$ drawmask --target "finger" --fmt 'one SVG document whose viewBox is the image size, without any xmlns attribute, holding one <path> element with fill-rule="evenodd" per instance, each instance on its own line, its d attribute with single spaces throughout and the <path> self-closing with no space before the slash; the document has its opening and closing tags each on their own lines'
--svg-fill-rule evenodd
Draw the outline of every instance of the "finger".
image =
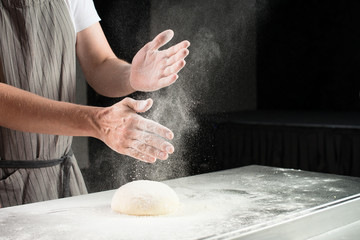
<svg viewBox="0 0 360 240">
<path fill-rule="evenodd" d="M 149 110 L 152 107 L 153 101 L 152 99 L 142 100 L 135 100 L 131 98 L 125 98 L 123 101 L 123 103 L 136 112 L 145 112 Z"/>
<path fill-rule="evenodd" d="M 152 41 L 150 45 L 152 50 L 157 50 L 161 47 L 165 45 L 167 43 L 173 38 L 174 34 L 175 33 L 171 30 L 166 30 L 156 36 Z"/>
<path fill-rule="evenodd" d="M 172 75 L 159 79 L 158 84 L 160 88 L 163 88 L 169 86 L 175 82 L 178 79 L 178 75 L 176 74 L 172 74 Z"/>
<path fill-rule="evenodd" d="M 137 122 L 137 126 L 138 130 L 146 131 L 152 133 L 154 133 L 162 137 L 170 140 L 173 139 L 174 135 L 171 130 L 154 121 L 148 119 L 142 118 Z"/>
<path fill-rule="evenodd" d="M 146 144 L 158 149 L 161 151 L 165 152 L 170 153 L 170 154 L 174 152 L 174 146 L 168 142 L 164 140 L 164 139 L 157 136 L 144 131 L 142 131 L 136 130 L 132 132 L 130 138 Z"/>
<path fill-rule="evenodd" d="M 189 51 L 188 49 L 181 49 L 183 50 L 179 51 L 174 55 L 167 59 L 166 64 L 166 66 L 168 66 L 172 65 L 178 61 L 184 59 L 187 55 L 188 57 Z"/>
<path fill-rule="evenodd" d="M 185 60 L 180 60 L 178 61 L 172 65 L 167 67 L 168 68 L 165 68 L 164 72 L 164 76 L 168 76 L 172 74 L 178 73 L 185 65 L 186 64 Z"/>
<path fill-rule="evenodd" d="M 164 52 L 167 57 L 171 57 L 172 56 L 182 49 L 186 49 L 190 46 L 190 42 L 186 40 L 183 41 L 165 50 L 164 51 Z"/>
<path fill-rule="evenodd" d="M 168 157 L 168 153 L 166 152 L 161 151 L 161 150 L 151 146 L 145 143 L 141 142 L 137 140 L 134 140 L 131 144 L 133 148 L 142 153 L 148 156 L 155 157 L 153 158 L 158 158 L 162 160 L 166 160 Z"/>
<path fill-rule="evenodd" d="M 135 149 L 131 148 L 127 148 L 125 151 L 125 154 L 129 156 L 144 162 L 150 163 L 154 163 L 156 160 L 156 158 L 142 153 Z"/>
</svg>

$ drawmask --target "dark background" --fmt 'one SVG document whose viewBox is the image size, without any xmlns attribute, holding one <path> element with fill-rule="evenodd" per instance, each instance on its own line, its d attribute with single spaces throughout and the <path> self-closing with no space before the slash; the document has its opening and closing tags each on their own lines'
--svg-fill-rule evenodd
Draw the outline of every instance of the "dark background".
<svg viewBox="0 0 360 240">
<path fill-rule="evenodd" d="M 149 0 L 145 1 L 117 0 L 105 1 L 93 0 L 102 20 L 101 25 L 110 44 L 117 56 L 130 62 L 135 53 L 158 33 L 169 28 L 175 30 L 175 37 L 171 44 L 187 39 L 192 43 L 186 66 L 176 84 L 151 96 L 155 102 L 164 101 L 163 96 L 175 95 L 180 92 L 185 94 L 180 97 L 185 103 L 170 107 L 186 108 L 187 119 L 197 127 L 184 133 L 175 145 L 180 150 L 168 161 L 149 166 L 113 152 L 99 141 L 90 138 L 89 145 L 90 167 L 84 173 L 90 192 L 115 188 L 129 180 L 144 179 L 161 180 L 252 164 L 299 168 L 306 170 L 355 175 L 337 165 L 337 161 L 332 155 L 332 146 L 321 145 L 321 138 L 316 136 L 319 148 L 325 148 L 326 158 L 317 149 L 310 159 L 305 159 L 293 145 L 284 145 L 284 149 L 267 150 L 275 135 L 278 139 L 290 135 L 300 139 L 296 118 L 301 123 L 310 123 L 314 112 L 324 119 L 322 127 L 305 129 L 301 126 L 300 132 L 304 142 L 308 142 L 308 134 L 328 135 L 339 144 L 338 153 L 345 146 L 342 133 L 334 138 L 326 129 L 334 129 L 333 116 L 343 119 L 351 118 L 346 114 L 357 112 L 360 105 L 359 97 L 360 31 L 358 26 L 360 5 L 357 1 L 287 1 L 283 0 L 189 1 Z M 91 105 L 108 106 L 120 100 L 102 97 L 88 88 L 88 101 Z M 349 162 L 358 156 L 353 153 L 359 142 L 354 142 L 351 149 L 345 149 L 352 152 Z M 295 113 L 297 117 L 279 117 L 279 111 Z M 346 140 L 350 135 L 358 138 L 357 129 L 353 131 L 347 127 Z M 146 93 L 136 93 L 130 96 L 137 99 L 149 97 Z M 279 122 L 293 124 L 293 128 L 279 127 Z M 243 112 L 252 114 L 245 123 Z M 357 114 L 350 124 L 357 127 Z M 241 146 L 251 143 L 245 152 Z M 285 159 L 297 159 L 295 163 Z M 172 124 L 164 120 L 163 125 Z M 180 120 L 175 125 L 183 125 Z M 335 159 L 330 163 L 325 159 Z M 346 168 L 355 167 L 352 163 Z M 264 126 L 264 119 L 269 119 Z M 301 145 L 301 141 L 293 144 Z"/>
<path fill-rule="evenodd" d="M 358 111 L 360 106 L 359 96 L 360 84 L 360 75 L 358 69 L 360 69 L 360 49 L 359 44 L 360 36 L 359 19 L 360 1 L 310 1 L 258 0 L 257 5 L 257 65 L 258 109 L 314 110 L 349 111 Z"/>
</svg>

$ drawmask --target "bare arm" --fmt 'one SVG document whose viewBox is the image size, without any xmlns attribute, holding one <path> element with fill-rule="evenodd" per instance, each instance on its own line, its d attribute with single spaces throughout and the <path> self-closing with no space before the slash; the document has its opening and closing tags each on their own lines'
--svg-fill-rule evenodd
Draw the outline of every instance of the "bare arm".
<svg viewBox="0 0 360 240">
<path fill-rule="evenodd" d="M 80 32 L 77 35 L 76 51 L 80 64 L 88 83 L 94 90 L 103 95 L 109 97 L 119 97 L 127 95 L 135 91 L 130 85 L 129 80 L 131 68 L 130 64 L 117 58 L 110 47 L 103 32 L 99 23 L 96 23 Z"/>
<path fill-rule="evenodd" d="M 81 136 L 89 136 L 98 138 L 115 151 L 148 162 L 153 162 L 157 159 L 167 159 L 169 154 L 174 153 L 174 147 L 164 139 L 172 140 L 174 134 L 165 127 L 153 121 L 144 118 L 136 113 L 144 112 L 151 108 L 153 100 L 139 101 L 127 98 L 110 107 L 104 108 L 99 108 L 79 105 L 51 100 L 16 88 L 0 82 L 0 126 L 22 131 L 58 135 Z M 110 48 L 99 24 L 97 23 L 80 32 L 77 36 L 77 55 L 89 84 L 100 94 L 111 97 L 121 97 L 137 90 L 146 91 L 153 91 L 169 85 L 175 82 L 177 78 L 177 74 L 185 64 L 184 58 L 189 54 L 187 48 L 190 44 L 187 40 L 162 51 L 157 50 L 171 39 L 174 33 L 170 30 L 162 32 L 140 50 L 134 58 L 132 65 L 117 58 Z"/>
<path fill-rule="evenodd" d="M 152 106 L 152 100 L 138 101 L 128 98 L 110 107 L 104 108 L 85 106 L 51 100 L 17 88 L 1 83 L 0 84 L 0 126 L 21 131 L 58 135 L 79 136 L 88 136 L 95 137 L 101 140 L 115 151 L 135 158 L 147 162 L 153 162 L 157 159 L 168 159 L 168 154 L 173 153 L 174 147 L 163 139 L 173 139 L 173 133 L 168 129 L 155 122 L 142 117 L 135 113 L 147 111 Z"/>
<path fill-rule="evenodd" d="M 184 58 L 189 54 L 188 48 L 191 44 L 187 41 L 183 41 L 165 50 L 158 50 L 171 40 L 174 34 L 172 30 L 167 30 L 161 33 L 139 50 L 130 64 L 117 58 L 111 49 L 106 39 L 99 23 L 96 23 L 77 34 L 77 56 L 86 78 L 91 87 L 100 94 L 110 97 L 118 97 L 125 96 L 135 91 L 154 91 L 173 84 L 178 78 L 178 72 L 185 66 L 185 62 Z"/>
<path fill-rule="evenodd" d="M 80 136 L 87 136 L 98 137 L 97 131 L 99 130 L 99 127 L 95 121 L 95 115 L 97 108 L 93 107 L 77 105 L 69 103 L 56 101 L 45 98 L 39 96 L 3 83 L 0 83 L 0 125 L 8 128 L 26 132 L 31 132 L 57 135 Z"/>
</svg>

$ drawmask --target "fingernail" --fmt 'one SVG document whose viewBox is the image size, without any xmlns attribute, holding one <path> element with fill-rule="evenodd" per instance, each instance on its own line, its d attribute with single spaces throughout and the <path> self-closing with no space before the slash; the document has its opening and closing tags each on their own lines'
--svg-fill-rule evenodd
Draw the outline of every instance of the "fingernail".
<svg viewBox="0 0 360 240">
<path fill-rule="evenodd" d="M 147 105 L 147 101 L 145 100 L 141 100 L 140 102 L 139 100 L 138 106 L 140 109 L 144 109 Z"/>
<path fill-rule="evenodd" d="M 173 134 L 169 132 L 167 133 L 166 134 L 166 135 L 168 139 L 172 139 L 173 138 Z"/>
<path fill-rule="evenodd" d="M 172 146 L 168 146 L 167 145 L 166 150 L 168 153 L 173 153 L 174 150 Z"/>
</svg>

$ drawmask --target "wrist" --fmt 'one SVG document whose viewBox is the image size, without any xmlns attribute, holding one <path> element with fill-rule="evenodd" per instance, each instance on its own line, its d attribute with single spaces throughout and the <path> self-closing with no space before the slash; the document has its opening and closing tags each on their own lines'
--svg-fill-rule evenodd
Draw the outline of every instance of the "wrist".
<svg viewBox="0 0 360 240">
<path fill-rule="evenodd" d="M 107 108 L 96 107 L 92 107 L 92 108 L 89 115 L 88 120 L 90 128 L 89 129 L 89 136 L 92 137 L 102 140 L 103 132 L 104 132 L 103 128 L 103 124 L 104 120 L 105 112 Z"/>
<path fill-rule="evenodd" d="M 134 81 L 135 83 L 133 76 L 132 65 L 131 63 L 128 67 L 128 74 L 129 78 L 128 76 L 129 82 L 128 80 L 129 86 L 129 88 L 131 92 L 135 92 L 139 90 L 134 86 Z"/>
</svg>

